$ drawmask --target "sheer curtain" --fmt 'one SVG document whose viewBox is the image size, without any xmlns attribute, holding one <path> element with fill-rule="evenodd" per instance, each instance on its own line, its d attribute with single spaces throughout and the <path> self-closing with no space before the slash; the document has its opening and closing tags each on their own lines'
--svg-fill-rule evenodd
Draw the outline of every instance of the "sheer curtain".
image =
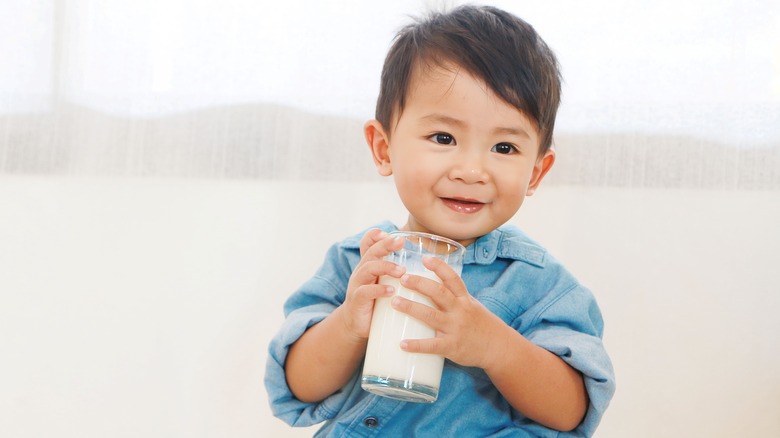
<svg viewBox="0 0 780 438">
<path fill-rule="evenodd" d="M 10 436 L 138 437 L 311 436 L 314 430 L 293 430 L 272 417 L 262 385 L 267 342 L 281 325 L 283 300 L 316 270 L 330 244 L 382 220 L 404 221 L 406 215 L 390 181 L 377 176 L 362 137 L 362 123 L 372 117 L 382 62 L 395 31 L 412 15 L 464 2 L 433 0 L 364 1 L 354 0 L 0 0 L 0 413 L 0 431 Z M 606 321 L 605 342 L 615 365 L 619 388 L 598 434 L 603 437 L 710 436 L 779 436 L 780 307 L 778 257 L 780 247 L 780 2 L 775 0 L 545 1 L 490 1 L 530 21 L 559 56 L 565 82 L 555 138 L 557 161 L 541 188 L 512 220 L 557 256 L 597 296 Z"/>
<path fill-rule="evenodd" d="M 372 115 L 382 60 L 394 31 L 412 15 L 453 2 L 400 1 L 377 4 L 357 1 L 289 2 L 230 0 L 218 3 L 203 1 L 36 0 L 31 2 L 4 1 L 0 6 L 0 55 L 0 172 L 9 174 L 120 175 L 157 175 L 195 177 L 327 180 L 365 180 L 373 177 L 362 142 L 361 123 Z M 770 0 L 701 2 L 687 2 L 494 2 L 530 20 L 559 55 L 566 83 L 556 142 L 562 158 L 551 178 L 552 183 L 603 186 L 767 189 L 780 187 L 780 6 Z"/>
</svg>

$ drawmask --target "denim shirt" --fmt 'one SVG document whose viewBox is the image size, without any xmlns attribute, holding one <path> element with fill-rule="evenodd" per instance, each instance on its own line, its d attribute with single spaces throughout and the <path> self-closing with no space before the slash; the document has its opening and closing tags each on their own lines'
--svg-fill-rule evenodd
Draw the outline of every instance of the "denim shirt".
<svg viewBox="0 0 780 438">
<path fill-rule="evenodd" d="M 324 263 L 317 273 L 287 300 L 284 307 L 286 321 L 270 343 L 265 382 L 273 414 L 293 426 L 308 426 L 326 421 L 315 436 L 363 437 L 378 436 L 548 437 L 563 436 L 592 436 L 615 390 L 614 371 L 602 343 L 603 319 L 593 295 L 541 247 L 515 226 L 504 226 L 478 239 L 466 248 L 462 277 L 470 293 L 486 307 L 529 340 L 555 354 L 583 375 L 590 402 L 585 418 L 575 430 L 565 433 L 549 429 L 525 417 L 510 406 L 481 368 L 464 367 L 446 359 L 438 399 L 432 404 L 409 403 L 374 395 L 362 390 L 360 383 L 362 366 L 345 386 L 321 402 L 305 403 L 296 399 L 286 384 L 284 365 L 289 347 L 310 327 L 323 319 L 344 302 L 349 277 L 360 259 L 359 242 L 363 233 L 346 239 L 330 248 Z M 398 229 L 387 221 L 377 227 L 387 232 Z"/>
</svg>

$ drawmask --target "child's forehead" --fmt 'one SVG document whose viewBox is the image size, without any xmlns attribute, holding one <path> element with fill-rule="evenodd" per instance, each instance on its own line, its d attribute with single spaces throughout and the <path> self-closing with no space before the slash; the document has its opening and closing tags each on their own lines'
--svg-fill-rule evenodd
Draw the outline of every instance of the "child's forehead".
<svg viewBox="0 0 780 438">
<path fill-rule="evenodd" d="M 454 62 L 447 61 L 434 63 L 418 63 L 411 72 L 405 95 L 405 100 L 407 105 L 416 98 L 425 97 L 439 97 L 443 98 L 452 91 L 459 77 L 466 77 L 478 85 L 484 91 L 485 95 L 497 99 L 506 104 L 516 108 L 512 103 L 505 100 L 497 90 L 491 88 L 486 80 Z M 437 96 L 431 96 L 432 92 Z"/>
<path fill-rule="evenodd" d="M 421 89 L 430 92 L 431 89 L 436 89 L 440 91 L 449 91 L 458 76 L 465 75 L 476 81 L 487 92 L 497 93 L 492 90 L 484 80 L 456 63 L 447 61 L 448 62 L 418 62 L 413 67 L 409 79 L 404 99 L 408 102 L 416 96 Z"/>
<path fill-rule="evenodd" d="M 472 122 L 486 126 L 492 124 L 521 127 L 517 129 L 538 135 L 538 125 L 524 111 L 506 100 L 491 88 L 485 80 L 454 64 L 423 65 L 411 74 L 406 94 L 404 107 L 395 113 L 393 127 L 406 115 L 412 120 L 425 121 L 440 121 L 445 120 L 467 124 Z M 490 114 L 487 120 L 482 116 Z M 471 110 L 479 108 L 476 113 Z"/>
<path fill-rule="evenodd" d="M 441 60 L 421 59 L 413 64 L 410 76 L 410 85 L 418 84 L 425 81 L 439 81 L 443 79 L 450 78 L 455 74 L 465 73 L 474 76 L 474 75 L 461 65 L 453 61 L 447 60 Z"/>
</svg>

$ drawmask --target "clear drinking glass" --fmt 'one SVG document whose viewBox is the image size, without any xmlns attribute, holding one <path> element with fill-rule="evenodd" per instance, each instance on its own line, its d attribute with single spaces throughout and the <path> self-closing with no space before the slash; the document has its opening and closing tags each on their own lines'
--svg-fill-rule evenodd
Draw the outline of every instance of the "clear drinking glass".
<svg viewBox="0 0 780 438">
<path fill-rule="evenodd" d="M 439 390 L 444 358 L 439 355 L 403 352 L 400 347 L 400 342 L 405 339 L 423 339 L 435 337 L 435 330 L 420 321 L 393 309 L 390 303 L 392 296 L 376 299 L 362 376 L 362 389 L 379 395 L 412 402 L 433 402 L 437 399 Z M 385 259 L 406 267 L 406 273 L 441 281 L 434 273 L 423 266 L 422 261 L 423 256 L 436 257 L 446 262 L 460 275 L 465 251 L 462 245 L 450 239 L 430 234 L 413 232 L 398 231 L 389 234 L 405 238 L 405 244 L 403 248 L 388 255 Z M 380 284 L 393 285 L 396 295 L 434 307 L 433 303 L 425 296 L 401 286 L 399 279 L 383 275 L 379 280 Z"/>
</svg>

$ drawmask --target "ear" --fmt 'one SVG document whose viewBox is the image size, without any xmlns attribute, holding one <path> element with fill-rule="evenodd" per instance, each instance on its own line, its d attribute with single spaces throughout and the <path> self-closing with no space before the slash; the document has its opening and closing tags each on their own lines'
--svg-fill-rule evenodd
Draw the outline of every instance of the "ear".
<svg viewBox="0 0 780 438">
<path fill-rule="evenodd" d="M 370 120 L 364 124 L 364 132 L 365 138 L 371 151 L 373 160 L 377 168 L 378 173 L 383 176 L 390 176 L 392 173 L 392 168 L 390 163 L 389 146 L 389 138 L 380 122 L 376 120 Z"/>
<path fill-rule="evenodd" d="M 556 155 L 554 150 L 552 147 L 546 151 L 544 155 L 538 158 L 534 166 L 528 188 L 526 194 L 527 197 L 533 195 L 543 179 L 554 163 Z"/>
</svg>

